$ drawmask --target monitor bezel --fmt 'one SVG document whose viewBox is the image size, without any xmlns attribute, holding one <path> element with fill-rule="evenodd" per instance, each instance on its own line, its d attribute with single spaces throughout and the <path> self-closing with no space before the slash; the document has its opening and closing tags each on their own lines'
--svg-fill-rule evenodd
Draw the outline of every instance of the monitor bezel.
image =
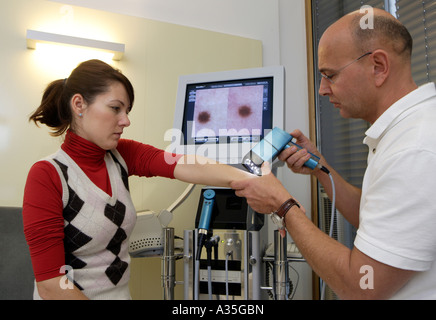
<svg viewBox="0 0 436 320">
<path fill-rule="evenodd" d="M 229 81 L 235 81 L 273 77 L 272 128 L 264 128 L 268 131 L 262 134 L 266 134 L 275 127 L 283 128 L 284 124 L 285 75 L 283 66 L 272 66 L 267 67 L 243 69 L 185 75 L 179 77 L 173 128 L 177 132 L 182 133 L 184 120 L 187 89 L 188 85 L 214 82 Z M 193 144 L 186 145 L 181 137 L 173 137 L 172 146 L 170 152 L 179 153 L 180 150 L 184 150 L 184 153 L 190 154 L 195 153 L 226 164 L 240 164 L 245 154 L 241 154 L 246 150 L 250 150 L 257 142 L 243 142 L 233 143 L 222 142 L 210 145 L 204 144 L 197 145 Z M 220 150 L 227 150 L 226 152 L 221 152 L 217 151 L 217 145 Z M 229 151 L 228 150 L 236 150 L 235 152 Z"/>
</svg>

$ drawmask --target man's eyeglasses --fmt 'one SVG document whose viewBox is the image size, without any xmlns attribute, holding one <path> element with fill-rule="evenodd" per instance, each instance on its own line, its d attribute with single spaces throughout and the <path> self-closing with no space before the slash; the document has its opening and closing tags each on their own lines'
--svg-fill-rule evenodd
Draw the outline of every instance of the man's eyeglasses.
<svg viewBox="0 0 436 320">
<path fill-rule="evenodd" d="M 364 54 L 346 65 L 330 75 L 328 75 L 321 73 L 322 78 L 326 79 L 328 81 L 333 84 L 334 84 L 333 77 L 337 76 L 339 73 L 349 66 L 360 60 L 366 56 L 367 56 L 373 53 L 372 52 L 368 52 Z"/>
</svg>

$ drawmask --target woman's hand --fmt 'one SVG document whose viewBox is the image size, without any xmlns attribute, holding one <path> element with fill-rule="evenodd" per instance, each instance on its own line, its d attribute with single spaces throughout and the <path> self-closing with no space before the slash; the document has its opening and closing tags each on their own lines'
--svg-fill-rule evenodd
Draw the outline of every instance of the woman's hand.
<svg viewBox="0 0 436 320">
<path fill-rule="evenodd" d="M 291 197 L 291 196 L 281 183 L 272 173 L 269 166 L 269 163 L 265 162 L 262 166 L 262 176 L 248 179 L 238 180 L 231 181 L 230 187 L 235 190 L 235 194 L 240 197 L 245 197 L 249 206 L 259 213 L 269 214 L 277 210 L 285 201 Z"/>
</svg>

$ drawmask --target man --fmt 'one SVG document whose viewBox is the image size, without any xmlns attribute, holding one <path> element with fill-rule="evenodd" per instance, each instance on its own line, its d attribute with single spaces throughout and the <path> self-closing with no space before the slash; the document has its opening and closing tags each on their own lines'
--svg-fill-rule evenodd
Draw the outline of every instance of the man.
<svg viewBox="0 0 436 320">
<path fill-rule="evenodd" d="M 311 267 L 342 299 L 436 299 L 436 208 L 433 184 L 436 177 L 433 168 L 436 162 L 436 90 L 433 83 L 418 88 L 411 76 L 411 61 L 412 39 L 406 28 L 386 11 L 374 9 L 374 29 L 362 29 L 359 24 L 364 15 L 357 11 L 342 18 L 331 26 L 324 34 L 319 43 L 319 69 L 323 76 L 319 93 L 330 98 L 331 102 L 344 118 L 361 118 L 372 124 L 364 141 L 369 147 L 368 164 L 361 190 L 347 183 L 326 161 L 317 151 L 314 145 L 298 130 L 291 133 L 304 149 L 289 148 L 280 154 L 279 159 L 286 162 L 289 168 L 297 173 L 313 174 L 325 188 L 331 198 L 332 191 L 329 175 L 317 169 L 313 171 L 303 166 L 310 156 L 307 151 L 315 153 L 321 157 L 320 163 L 330 171 L 335 183 L 337 208 L 348 221 L 358 228 L 353 250 L 351 250 L 324 234 L 305 215 L 304 208 L 293 205 L 291 195 L 271 173 L 258 178 L 232 182 L 238 196 L 246 197 L 250 206 L 258 212 L 267 213 L 275 212 L 284 204 L 279 213 L 283 215 L 286 228 Z M 374 287 L 362 285 L 363 276 L 371 277 Z"/>
</svg>

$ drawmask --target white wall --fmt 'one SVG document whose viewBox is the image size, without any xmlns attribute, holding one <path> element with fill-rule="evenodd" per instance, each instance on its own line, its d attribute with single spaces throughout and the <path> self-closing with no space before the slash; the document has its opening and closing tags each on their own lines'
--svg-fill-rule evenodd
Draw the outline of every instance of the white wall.
<svg viewBox="0 0 436 320">
<path fill-rule="evenodd" d="M 158 0 L 54 0 L 62 3 L 102 10 L 182 25 L 254 39 L 263 41 L 264 65 L 280 65 L 279 22 L 279 0 L 273 0 Z M 296 0 L 303 4 L 304 0 Z"/>
</svg>

